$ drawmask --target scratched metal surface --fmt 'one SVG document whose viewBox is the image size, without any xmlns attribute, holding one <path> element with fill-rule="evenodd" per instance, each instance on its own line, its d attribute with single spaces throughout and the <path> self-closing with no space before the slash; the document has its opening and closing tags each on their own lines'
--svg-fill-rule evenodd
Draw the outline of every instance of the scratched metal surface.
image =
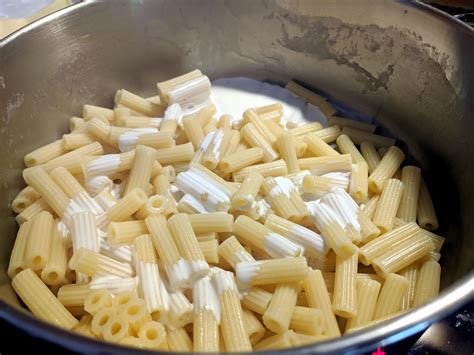
<svg viewBox="0 0 474 355">
<path fill-rule="evenodd" d="M 411 158 L 422 167 L 435 198 L 442 228 L 439 232 L 448 238 L 443 254 L 443 288 L 468 275 L 473 265 L 474 224 L 469 220 L 474 214 L 474 194 L 471 182 L 474 170 L 471 158 L 474 154 L 473 133 L 474 91 L 474 37 L 472 29 L 455 22 L 441 13 L 424 11 L 422 6 L 405 1 L 365 0 L 354 2 L 348 0 L 258 1 L 191 0 L 135 1 L 116 0 L 112 2 L 92 1 L 67 9 L 24 29 L 0 43 L 0 139 L 2 143 L 0 179 L 0 231 L 3 236 L 0 252 L 0 284 L 5 285 L 0 291 L 0 297 L 13 299 L 6 285 L 9 281 L 4 272 L 16 229 L 8 204 L 21 188 L 22 155 L 59 137 L 65 132 L 71 115 L 80 115 L 83 103 L 111 106 L 115 89 L 125 88 L 143 95 L 154 94 L 156 82 L 198 67 L 212 78 L 240 75 L 281 83 L 294 78 L 328 96 L 342 112 L 354 116 L 371 116 L 391 135 L 398 138 L 403 148 L 409 147 Z M 370 343 L 404 327 L 418 331 L 452 310 L 456 299 L 465 299 L 466 278 L 455 291 L 452 287 L 435 303 L 393 323 L 379 332 L 346 338 L 327 350 Z M 8 308 L 8 314 L 17 316 Z"/>
</svg>

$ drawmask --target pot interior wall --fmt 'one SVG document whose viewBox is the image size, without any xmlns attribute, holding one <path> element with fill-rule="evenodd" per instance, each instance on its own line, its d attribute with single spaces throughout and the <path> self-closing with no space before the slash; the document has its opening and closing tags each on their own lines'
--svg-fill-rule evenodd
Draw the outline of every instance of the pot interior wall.
<svg viewBox="0 0 474 355">
<path fill-rule="evenodd" d="M 156 82 L 198 68 L 211 77 L 248 76 L 282 84 L 293 78 L 326 95 L 347 115 L 372 117 L 411 154 L 410 159 L 420 165 L 434 198 L 441 226 L 439 233 L 447 237 L 442 260 L 443 272 L 442 283 L 445 287 L 472 269 L 473 227 L 469 217 L 473 215 L 473 190 L 469 180 L 473 172 L 472 116 L 473 108 L 466 98 L 473 97 L 473 59 L 472 33 L 461 27 L 446 23 L 445 19 L 423 13 L 419 9 L 389 1 L 338 2 L 337 7 L 330 1 L 176 1 L 119 1 L 78 5 L 78 9 L 58 16 L 3 44 L 0 60 L 0 92 L 2 156 L 0 162 L 0 232 L 2 236 L 0 254 L 1 298 L 15 299 L 7 289 L 9 280 L 5 273 L 17 228 L 9 204 L 22 187 L 22 157 L 29 151 L 61 137 L 67 130 L 69 117 L 81 115 L 81 106 L 86 103 L 111 106 L 115 90 L 124 88 L 144 96 L 156 94 Z"/>
</svg>

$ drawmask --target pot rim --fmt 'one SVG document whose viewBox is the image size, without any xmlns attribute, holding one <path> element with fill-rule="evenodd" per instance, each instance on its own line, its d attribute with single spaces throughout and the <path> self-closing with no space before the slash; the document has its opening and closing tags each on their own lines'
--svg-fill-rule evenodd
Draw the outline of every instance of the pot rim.
<svg viewBox="0 0 474 355">
<path fill-rule="evenodd" d="M 271 353 L 286 353 L 290 352 L 311 353 L 331 353 L 371 351 L 378 345 L 385 346 L 423 331 L 431 324 L 453 313 L 474 299 L 474 270 L 466 275 L 442 291 L 438 297 L 426 304 L 397 317 L 387 320 L 376 325 L 333 340 L 329 340 L 310 345 L 274 351 Z M 79 352 L 90 353 L 115 353 L 124 354 L 150 352 L 147 350 L 137 350 L 89 338 L 57 327 L 41 320 L 25 310 L 11 305 L 0 299 L 0 317 L 30 334 L 36 337 Z M 89 1 L 73 5 L 50 14 L 31 23 L 12 33 L 0 41 L 0 48 L 4 47 L 17 38 L 43 25 L 63 16 L 89 6 L 93 6 L 97 1 Z M 461 21 L 429 5 L 412 1 L 396 0 L 400 4 L 427 12 L 430 15 L 450 23 L 458 28 L 474 37 L 474 29 Z"/>
</svg>

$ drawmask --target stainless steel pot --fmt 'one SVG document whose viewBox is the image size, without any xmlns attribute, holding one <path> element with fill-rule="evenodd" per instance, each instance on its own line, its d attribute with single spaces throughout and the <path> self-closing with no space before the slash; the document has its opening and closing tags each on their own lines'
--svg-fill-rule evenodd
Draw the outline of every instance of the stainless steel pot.
<svg viewBox="0 0 474 355">
<path fill-rule="evenodd" d="M 403 1 L 362 0 L 354 1 L 307 0 L 299 1 L 141 0 L 141 1 L 86 2 L 51 15 L 23 29 L 0 42 L 0 104 L 2 119 L 0 123 L 1 158 L 0 163 L 0 229 L 1 235 L 0 316 L 17 326 L 37 336 L 81 352 L 118 351 L 117 347 L 77 336 L 43 323 L 21 309 L 10 287 L 6 269 L 17 228 L 8 205 L 23 185 L 21 175 L 23 154 L 58 137 L 65 132 L 70 115 L 80 115 L 82 103 L 111 106 L 115 89 L 124 88 L 146 95 L 152 95 L 157 81 L 197 68 L 214 78 L 241 75 L 283 83 L 293 77 L 330 97 L 343 112 L 376 117 L 376 121 L 401 141 L 424 171 L 428 185 L 433 192 L 443 234 L 447 237 L 442 260 L 443 272 L 442 281 L 443 291 L 437 299 L 397 319 L 340 339 L 298 349 L 303 352 L 321 352 L 360 351 L 371 348 L 378 342 L 391 343 L 424 329 L 431 323 L 453 312 L 471 299 L 473 294 L 474 194 L 473 188 L 474 124 L 474 33 L 470 28 L 435 10 L 420 4 Z"/>
</svg>

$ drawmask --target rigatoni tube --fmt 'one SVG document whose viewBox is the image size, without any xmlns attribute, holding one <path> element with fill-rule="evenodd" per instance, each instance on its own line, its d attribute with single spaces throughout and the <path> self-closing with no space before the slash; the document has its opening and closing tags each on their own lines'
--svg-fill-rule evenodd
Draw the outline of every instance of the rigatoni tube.
<svg viewBox="0 0 474 355">
<path fill-rule="evenodd" d="M 437 296 L 439 292 L 440 282 L 441 268 L 439 263 L 432 261 L 428 261 L 423 264 L 420 269 L 417 279 L 415 292 L 413 302 L 413 307 L 419 306 L 427 302 Z"/>
<path fill-rule="evenodd" d="M 16 275 L 12 281 L 12 287 L 34 315 L 50 323 L 66 329 L 71 329 L 79 323 L 60 302 L 41 280 L 31 269 L 26 269 Z"/>
<path fill-rule="evenodd" d="M 345 318 L 350 318 L 354 317 L 358 314 L 356 285 L 357 277 L 357 267 L 358 261 L 357 252 L 351 256 L 346 258 L 342 258 L 336 255 L 336 264 L 335 281 L 333 299 L 333 310 L 335 314 Z"/>
<path fill-rule="evenodd" d="M 267 328 L 276 333 L 281 333 L 288 330 L 295 306 L 296 306 L 297 296 L 301 287 L 299 282 L 294 283 L 282 283 L 277 285 L 271 300 L 265 312 L 262 317 L 263 321 Z"/>
<path fill-rule="evenodd" d="M 385 181 L 381 196 L 379 200 L 374 214 L 373 221 L 378 228 L 384 233 L 391 231 L 393 227 L 394 222 L 400 202 L 404 188 L 403 182 L 399 180 L 395 179 L 389 179 Z"/>
<path fill-rule="evenodd" d="M 377 302 L 373 319 L 377 319 L 382 318 L 397 312 L 401 309 L 402 303 L 403 298 L 408 288 L 409 283 L 407 279 L 403 276 L 396 274 L 392 273 L 387 275 L 379 295 Z"/>
<path fill-rule="evenodd" d="M 286 282 L 291 282 L 302 281 L 306 276 L 308 272 L 307 262 L 305 257 L 285 257 L 287 258 L 242 262 L 238 263 L 236 267 L 236 274 L 238 281 L 245 285 L 259 285 L 274 284 Z"/>
<path fill-rule="evenodd" d="M 398 148 L 394 146 L 391 146 L 380 162 L 372 172 L 369 177 L 369 189 L 375 193 L 379 193 L 382 191 L 384 184 L 386 180 L 391 178 L 395 173 L 400 166 L 405 157 L 404 153 Z"/>
<path fill-rule="evenodd" d="M 335 337 L 340 336 L 340 331 L 332 307 L 331 302 L 324 279 L 320 270 L 310 270 L 303 283 L 303 287 L 306 295 L 307 301 L 310 307 L 320 309 L 323 323 L 324 333 L 331 337 Z"/>
<path fill-rule="evenodd" d="M 226 350 L 231 352 L 246 351 L 253 350 L 247 333 L 244 327 L 241 304 L 239 294 L 234 280 L 234 276 L 231 272 L 223 271 L 218 271 L 213 277 L 221 307 L 221 328 Z"/>
</svg>

